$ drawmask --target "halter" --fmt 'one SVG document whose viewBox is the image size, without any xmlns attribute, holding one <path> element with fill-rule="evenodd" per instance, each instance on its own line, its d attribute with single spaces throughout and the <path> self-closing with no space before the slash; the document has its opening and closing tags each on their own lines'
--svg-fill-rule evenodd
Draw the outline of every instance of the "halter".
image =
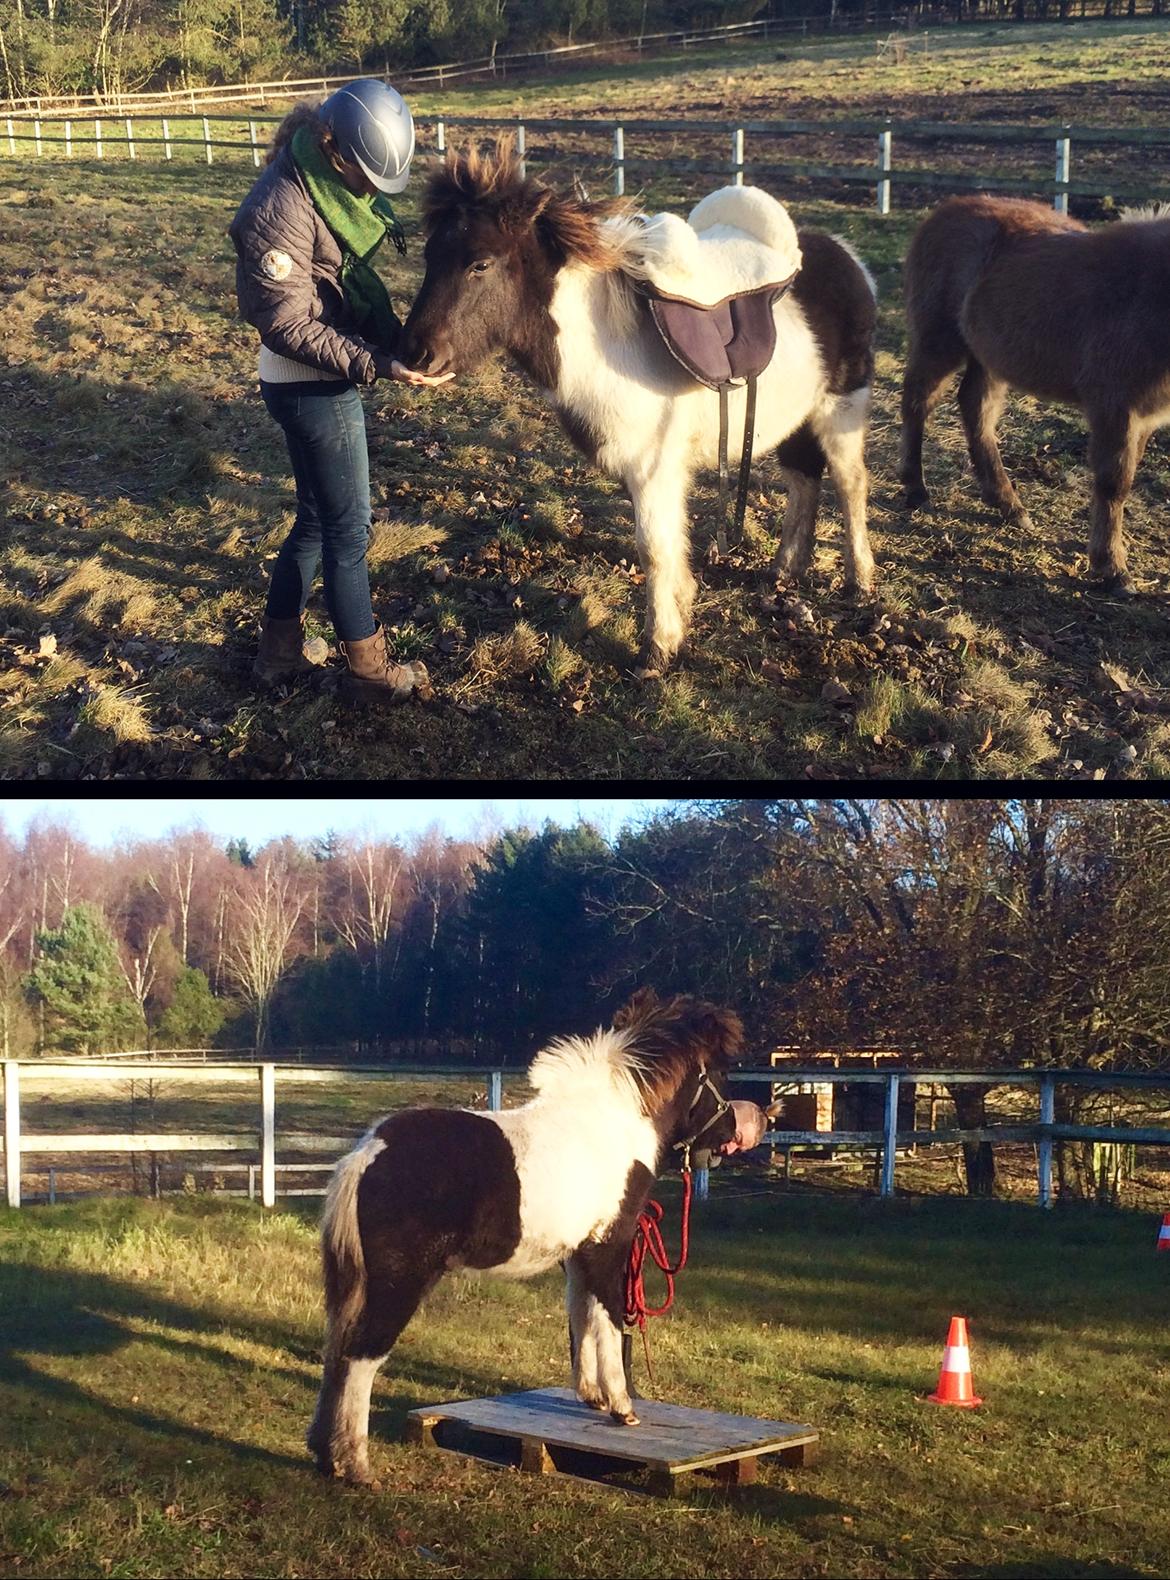
<svg viewBox="0 0 1170 1580">
<path fill-rule="evenodd" d="M 700 1082 L 688 1110 L 688 1118 L 692 1114 L 705 1090 L 716 1100 L 717 1107 L 710 1119 L 684 1139 L 674 1144 L 672 1150 L 682 1150 L 681 1169 L 684 1175 L 689 1174 L 691 1166 L 691 1151 L 698 1139 L 731 1109 L 731 1103 L 723 1097 L 712 1082 L 708 1073 L 704 1068 Z"/>
</svg>

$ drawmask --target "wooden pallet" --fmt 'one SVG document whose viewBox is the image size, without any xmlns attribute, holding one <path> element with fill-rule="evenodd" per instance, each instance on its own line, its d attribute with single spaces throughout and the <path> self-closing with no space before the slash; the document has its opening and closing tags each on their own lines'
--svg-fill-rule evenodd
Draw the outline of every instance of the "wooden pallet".
<svg viewBox="0 0 1170 1580">
<path fill-rule="evenodd" d="M 811 1426 L 684 1407 L 639 1398 L 635 1404 L 642 1424 L 631 1428 L 582 1404 L 571 1390 L 552 1387 L 488 1399 L 459 1401 L 415 1409 L 407 1415 L 406 1440 L 425 1446 L 453 1450 L 539 1474 L 558 1473 L 598 1480 L 618 1473 L 647 1472 L 649 1491 L 668 1496 L 676 1492 L 681 1477 L 693 1472 L 708 1472 L 727 1487 L 753 1482 L 760 1456 L 774 1454 L 784 1465 L 807 1465 L 813 1456 L 819 1435 Z"/>
</svg>

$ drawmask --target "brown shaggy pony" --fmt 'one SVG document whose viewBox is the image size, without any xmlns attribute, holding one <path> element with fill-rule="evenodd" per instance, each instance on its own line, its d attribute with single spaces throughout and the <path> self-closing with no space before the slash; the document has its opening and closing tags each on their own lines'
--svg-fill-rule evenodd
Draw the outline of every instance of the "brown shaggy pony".
<svg viewBox="0 0 1170 1580">
<path fill-rule="evenodd" d="M 907 254 L 904 279 L 910 344 L 902 394 L 903 435 L 899 477 L 906 486 L 903 508 L 914 509 L 929 502 L 922 470 L 922 429 L 946 379 L 965 364 L 957 395 L 973 468 L 984 500 L 1021 526 L 1032 524 L 1004 469 L 996 439 L 997 423 L 1008 387 L 1080 408 L 1089 423 L 1094 496 L 1089 555 L 1091 572 L 1116 590 L 1131 590 L 1122 538 L 1123 508 L 1151 431 L 1170 419 L 1170 215 L 1143 214 L 1092 230 L 1035 202 L 979 195 L 954 198 L 939 205 L 918 228 Z"/>
</svg>

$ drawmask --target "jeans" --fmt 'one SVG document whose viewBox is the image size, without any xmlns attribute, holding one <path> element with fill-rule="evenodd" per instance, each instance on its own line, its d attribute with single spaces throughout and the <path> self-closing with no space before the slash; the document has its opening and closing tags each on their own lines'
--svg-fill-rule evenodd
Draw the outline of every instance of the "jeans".
<svg viewBox="0 0 1170 1580">
<path fill-rule="evenodd" d="M 270 414 L 284 431 L 296 484 L 297 511 L 294 524 L 276 557 L 265 610 L 269 619 L 297 619 L 304 610 L 319 564 L 322 570 L 326 604 L 338 639 L 349 642 L 371 637 L 377 627 L 371 603 L 366 557 L 371 519 L 368 454 L 363 406 L 356 386 L 343 382 L 276 384 L 261 382 L 261 395 Z"/>
</svg>

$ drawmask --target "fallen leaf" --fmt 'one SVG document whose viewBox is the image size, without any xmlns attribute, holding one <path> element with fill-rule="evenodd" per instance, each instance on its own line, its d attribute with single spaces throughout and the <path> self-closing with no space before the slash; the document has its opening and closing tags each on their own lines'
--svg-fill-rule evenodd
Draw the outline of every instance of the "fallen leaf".
<svg viewBox="0 0 1170 1580">
<path fill-rule="evenodd" d="M 989 726 L 984 738 L 977 750 L 980 754 L 984 753 L 990 748 L 993 738 L 993 731 Z"/>
<path fill-rule="evenodd" d="M 51 657 L 57 653 L 57 637 L 51 633 L 39 636 L 38 657 Z"/>
</svg>

